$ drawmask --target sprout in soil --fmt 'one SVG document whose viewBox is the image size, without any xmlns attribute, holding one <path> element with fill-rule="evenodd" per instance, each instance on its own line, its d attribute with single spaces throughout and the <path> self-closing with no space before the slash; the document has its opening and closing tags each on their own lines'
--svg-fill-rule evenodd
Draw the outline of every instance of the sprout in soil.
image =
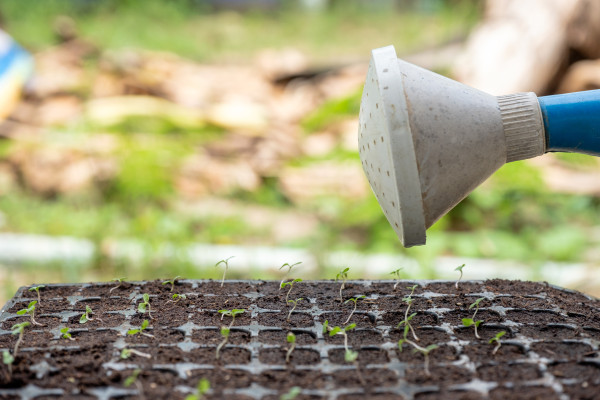
<svg viewBox="0 0 600 400">
<path fill-rule="evenodd" d="M 301 388 L 297 386 L 293 386 L 295 387 L 290 388 L 290 390 L 286 393 L 280 396 L 280 400 L 294 400 L 301 392 Z"/>
<path fill-rule="evenodd" d="M 355 312 L 357 308 L 357 303 L 359 299 L 363 299 L 367 296 L 363 295 L 359 295 L 359 296 L 354 297 L 347 300 L 343 303 L 346 304 L 352 302 L 354 303 L 354 307 L 352 311 L 345 322 L 342 324 L 347 324 L 350 320 L 352 316 Z"/>
<path fill-rule="evenodd" d="M 14 363 L 15 359 L 10 353 L 7 349 L 2 352 L 2 360 L 3 364 L 7 366 L 8 370 L 9 381 L 12 377 L 12 364 Z"/>
<path fill-rule="evenodd" d="M 336 276 L 335 282 L 341 280 L 342 282 L 339 293 L 340 295 L 340 302 L 343 303 L 343 297 L 342 292 L 345 286 L 345 284 L 348 278 L 348 274 L 349 268 L 344 268 L 346 269 L 341 270 Z"/>
<path fill-rule="evenodd" d="M 181 300 L 183 300 L 187 299 L 187 296 L 184 294 L 178 294 L 176 293 L 172 295 L 172 299 L 168 300 L 168 302 L 177 303 Z"/>
<path fill-rule="evenodd" d="M 40 289 L 45 287 L 45 285 L 36 285 L 38 286 L 33 286 L 28 289 L 30 291 L 34 291 L 37 293 L 38 301 L 38 302 L 41 307 L 41 301 L 39 289 L 40 291 Z"/>
<path fill-rule="evenodd" d="M 290 362 L 290 357 L 296 345 L 296 335 L 292 332 L 288 332 L 287 337 L 287 341 L 290 345 L 290 346 L 287 350 L 286 357 L 285 359 L 287 364 Z"/>
<path fill-rule="evenodd" d="M 345 358 L 346 362 L 355 362 L 358 356 L 358 352 L 353 351 L 349 349 L 348 344 L 348 337 L 347 332 L 355 328 L 356 324 L 355 323 L 348 325 L 344 328 L 338 326 L 330 327 L 328 321 L 326 320 L 323 325 L 323 334 L 328 332 L 329 336 L 333 336 L 337 334 L 344 336 Z"/>
<path fill-rule="evenodd" d="M 280 290 L 286 287 L 287 286 L 289 286 L 289 289 L 286 295 L 285 302 L 286 300 L 286 304 L 287 304 L 289 296 L 294 284 L 297 283 L 302 282 L 302 279 L 298 278 L 296 278 L 291 281 L 287 282 L 282 282 L 280 285 Z"/>
<path fill-rule="evenodd" d="M 122 283 L 128 278 L 124 277 L 119 277 L 121 278 L 116 278 L 111 281 L 113 281 L 117 283 L 117 285 L 113 287 L 109 290 L 109 294 L 111 293 L 118 288 L 122 286 Z"/>
<path fill-rule="evenodd" d="M 303 298 L 298 298 L 294 300 L 289 300 L 286 302 L 294 304 L 293 305 L 289 312 L 286 320 L 289 322 L 291 318 L 291 316 L 293 312 L 296 308 L 299 301 L 303 300 Z"/>
<path fill-rule="evenodd" d="M 150 359 L 153 357 L 151 355 L 134 349 L 123 348 L 120 354 L 120 358 L 123 359 L 127 359 L 131 357 L 133 355 L 138 355 L 138 356 Z"/>
<path fill-rule="evenodd" d="M 155 337 L 151 334 L 144 332 L 148 327 L 149 326 L 149 322 L 148 320 L 144 320 L 141 325 L 140 328 L 131 329 L 127 331 L 127 335 L 133 336 L 134 335 L 139 334 L 148 337 L 153 338 Z"/>
<path fill-rule="evenodd" d="M 418 285 L 414 285 L 406 288 L 411 290 L 410 294 L 404 297 L 402 301 L 406 303 L 407 307 L 405 311 L 405 316 L 404 320 L 400 322 L 397 326 L 399 329 L 403 324 L 406 333 L 409 329 L 412 334 L 414 339 L 419 342 L 419 339 L 416 334 L 410 322 L 415 315 L 418 313 L 414 313 L 410 315 L 408 314 L 411 306 L 414 301 L 412 297 L 413 294 Z"/>
<path fill-rule="evenodd" d="M 226 259 L 222 260 L 220 260 L 217 264 L 216 262 L 215 267 L 217 267 L 221 264 L 224 264 L 224 272 L 221 284 L 221 287 L 223 287 L 225 278 L 226 278 L 226 274 L 229 267 L 228 263 L 231 258 L 234 258 L 234 256 L 232 256 Z"/>
<path fill-rule="evenodd" d="M 101 321 L 101 319 L 97 317 L 94 319 L 90 317 L 90 314 L 93 314 L 93 311 L 91 307 L 87 305 L 86 306 L 85 312 L 81 315 L 79 322 L 81 324 L 83 324 L 89 321 L 93 321 L 93 320 L 97 319 Z"/>
<path fill-rule="evenodd" d="M 64 327 L 60 329 L 61 336 L 63 339 L 67 339 L 72 341 L 76 341 L 75 340 L 69 332 L 69 328 L 68 327 Z"/>
<path fill-rule="evenodd" d="M 177 280 L 181 278 L 181 276 L 177 276 L 170 280 L 166 280 L 162 282 L 162 285 L 165 285 L 170 284 L 171 286 L 171 287 L 170 291 L 173 292 L 175 284 L 176 284 Z"/>
<path fill-rule="evenodd" d="M 499 349 L 501 347 L 501 343 L 500 338 L 506 334 L 506 331 L 500 331 L 493 337 L 488 341 L 489 344 L 493 344 L 495 341 L 496 345 L 493 351 L 492 350 L 492 354 L 496 354 L 496 353 Z"/>
<path fill-rule="evenodd" d="M 395 290 L 400 283 L 400 271 L 404 268 L 400 268 L 391 272 L 390 274 L 395 276 L 395 281 L 396 281 L 393 287 L 393 290 Z"/>
<path fill-rule="evenodd" d="M 419 352 L 423 354 L 424 356 L 424 369 L 427 376 L 431 376 L 429 369 L 429 354 L 430 352 L 439 347 L 435 344 L 432 344 L 426 347 L 425 348 L 420 346 L 415 343 L 409 341 L 409 344 L 410 343 L 414 346 L 413 353 Z"/>
<path fill-rule="evenodd" d="M 286 267 L 289 269 L 285 272 L 284 280 L 283 278 L 281 282 L 280 283 L 280 287 L 286 279 L 287 275 L 288 277 L 290 273 L 292 269 L 292 268 L 302 263 L 303 262 L 296 262 L 298 263 L 290 264 L 286 263 L 282 265 L 279 269 L 280 270 Z"/>
<path fill-rule="evenodd" d="M 29 303 L 26 309 L 24 309 L 17 311 L 18 316 L 19 315 L 29 315 L 32 324 L 40 326 L 44 326 L 44 325 L 35 321 L 35 312 L 37 301 L 35 300 Z"/>
<path fill-rule="evenodd" d="M 478 326 L 484 321 L 482 320 L 475 321 L 475 317 L 478 311 L 480 302 L 486 298 L 482 297 L 480 298 L 479 298 L 473 303 L 469 306 L 469 309 L 475 308 L 475 311 L 472 317 L 473 318 L 463 318 L 462 321 L 463 325 L 466 327 L 474 326 L 475 336 L 477 339 L 481 339 L 477 331 Z"/>
<path fill-rule="evenodd" d="M 460 275 L 458 279 L 455 284 L 455 288 L 458 290 L 459 283 L 463 276 L 463 269 L 465 266 L 465 264 L 462 264 L 462 265 L 455 268 L 455 271 L 459 271 L 460 273 Z"/>
<path fill-rule="evenodd" d="M 147 311 L 150 318 L 150 319 L 154 319 L 151 314 L 151 307 L 149 301 L 149 294 L 145 293 L 142 296 L 143 301 L 142 302 L 138 304 L 138 311 L 143 314 Z"/>
<path fill-rule="evenodd" d="M 196 394 L 191 394 L 185 397 L 185 400 L 199 400 L 203 399 L 205 394 L 210 390 L 210 382 L 207 378 L 202 378 L 198 383 L 196 390 Z"/>
<path fill-rule="evenodd" d="M 222 325 L 220 332 L 223 337 L 223 341 L 219 344 L 216 350 L 216 359 L 218 360 L 220 356 L 220 350 L 228 343 L 231 327 L 233 326 L 236 316 L 245 312 L 245 309 L 233 309 L 231 310 L 221 310 L 217 311 L 221 314 L 221 321 L 225 316 L 229 316 L 233 319 L 228 327 Z"/>
<path fill-rule="evenodd" d="M 125 379 L 123 384 L 125 387 L 129 387 L 135 383 L 136 387 L 141 394 L 142 390 L 142 387 L 140 383 L 137 379 L 142 370 L 138 368 L 133 371 L 132 375 L 131 375 Z"/>
</svg>

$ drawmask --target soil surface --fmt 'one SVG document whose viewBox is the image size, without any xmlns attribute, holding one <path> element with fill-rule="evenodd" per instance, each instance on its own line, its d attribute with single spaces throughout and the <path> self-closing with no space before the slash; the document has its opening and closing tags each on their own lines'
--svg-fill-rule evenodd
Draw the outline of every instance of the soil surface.
<svg viewBox="0 0 600 400">
<path fill-rule="evenodd" d="M 41 290 L 33 318 L 38 324 L 25 327 L 13 365 L 0 364 L 0 399 L 182 399 L 195 392 L 200 379 L 209 379 L 212 388 L 202 399 L 278 399 L 297 385 L 302 391 L 295 399 L 544 399 L 600 399 L 600 301 L 585 295 L 541 283 L 498 280 L 459 283 L 434 281 L 402 282 L 394 289 L 394 281 L 348 281 L 340 299 L 340 282 L 297 282 L 289 293 L 279 289 L 279 282 L 249 281 L 182 281 L 170 285 L 160 281 L 111 284 L 48 285 Z M 31 316 L 16 314 L 38 296 L 23 287 L 0 311 L 0 350 L 13 355 L 20 335 L 11 333 L 13 325 L 31 320 Z M 399 347 L 398 341 L 405 338 L 403 320 L 411 315 L 407 340 Z M 341 326 L 341 332 L 332 336 L 322 330 L 326 320 L 330 328 Z M 482 321 L 477 328 L 464 326 L 464 317 Z M 235 319 L 219 310 L 244 309 Z M 293 313 L 285 297 L 300 299 Z M 358 355 L 355 361 L 346 361 L 346 347 Z M 138 307 L 147 293 L 150 301 L 142 313 Z M 407 310 L 408 287 L 417 284 Z M 86 323 L 79 323 L 88 306 L 92 310 Z M 291 332 L 297 339 L 293 349 L 286 339 Z M 225 343 L 221 328 L 230 327 L 230 335 Z M 68 328 L 72 339 L 62 337 L 61 328 Z M 501 333 L 499 346 L 489 341 Z M 436 345 L 427 355 L 418 350 Z M 173 294 L 186 295 L 175 302 Z M 480 298 L 479 307 L 468 308 Z M 365 295 L 355 303 L 348 299 Z M 350 324 L 357 324 L 353 329 L 342 330 Z"/>
</svg>

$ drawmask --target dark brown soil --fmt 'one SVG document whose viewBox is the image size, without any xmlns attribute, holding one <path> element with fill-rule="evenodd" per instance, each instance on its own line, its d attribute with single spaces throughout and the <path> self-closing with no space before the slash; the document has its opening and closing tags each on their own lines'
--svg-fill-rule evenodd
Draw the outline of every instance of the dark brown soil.
<svg viewBox="0 0 600 400">
<path fill-rule="evenodd" d="M 286 290 L 279 290 L 279 282 L 226 282 L 222 288 L 220 281 L 178 281 L 173 289 L 160 281 L 126 283 L 111 291 L 117 284 L 49 285 L 40 291 L 42 303 L 37 305 L 35 319 L 44 325 L 27 327 L 10 375 L 7 367 L 0 364 L 0 399 L 100 399 L 183 399 L 194 391 L 201 378 L 210 380 L 211 390 L 205 399 L 278 399 L 296 385 L 303 391 L 296 399 L 351 399 L 598 399 L 600 391 L 600 302 L 579 293 L 560 290 L 543 283 L 493 280 L 482 282 L 460 282 L 458 291 L 452 282 L 430 282 L 415 289 L 409 313 L 417 313 L 410 322 L 418 341 L 411 334 L 400 349 L 397 342 L 404 337 L 403 322 L 407 304 L 402 299 L 415 283 L 406 281 L 393 288 L 394 282 L 348 281 L 339 301 L 340 282 L 301 282 L 294 285 L 290 299 L 302 298 L 288 320 L 290 305 L 285 303 Z M 15 314 L 38 296 L 23 287 L 0 313 L 0 351 L 13 352 L 18 337 L 10 332 L 13 325 L 31 319 Z M 322 332 L 325 320 L 330 327 L 357 324 L 346 333 L 349 348 L 359 354 L 356 362 L 345 362 L 344 334 L 331 336 Z M 473 327 L 464 327 L 461 319 L 472 317 L 474 310 L 468 307 L 479 297 L 484 297 L 475 319 L 482 320 L 476 339 Z M 144 292 L 150 295 L 150 313 L 137 311 Z M 288 332 L 296 335 L 296 346 L 286 362 Z M 220 329 L 231 325 L 230 336 L 216 359 L 217 348 L 224 340 Z M 495 354 L 489 340 L 502 331 L 501 345 Z M 92 320 L 82 325 L 79 321 L 87 306 L 92 307 Z M 127 335 L 128 330 L 140 327 L 146 319 L 149 325 L 143 334 Z M 218 310 L 245 309 L 244 313 L 231 318 Z M 139 368 L 136 384 L 126 387 L 124 382 Z M 437 346 L 427 357 L 414 347 Z M 123 347 L 138 351 L 126 359 L 120 358 Z M 73 340 L 62 338 L 59 329 L 69 327 Z M 359 299 L 353 316 L 354 303 L 346 300 L 361 294 L 368 298 Z M 174 303 L 172 293 L 185 294 L 186 298 Z M 32 395 L 31 384 L 39 389 Z"/>
</svg>

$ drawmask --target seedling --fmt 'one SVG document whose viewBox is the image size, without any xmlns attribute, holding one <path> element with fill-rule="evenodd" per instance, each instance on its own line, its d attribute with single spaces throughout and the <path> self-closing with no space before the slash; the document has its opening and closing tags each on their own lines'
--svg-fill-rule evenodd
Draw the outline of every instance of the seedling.
<svg viewBox="0 0 600 400">
<path fill-rule="evenodd" d="M 429 369 L 429 353 L 433 350 L 439 347 L 435 343 L 424 348 L 415 344 L 416 343 L 409 342 L 414 346 L 413 353 L 419 352 L 423 354 L 424 356 L 424 369 L 427 376 L 431 376 Z"/>
<path fill-rule="evenodd" d="M 288 268 L 288 269 L 285 274 L 284 278 L 280 283 L 280 288 L 281 286 L 289 275 L 292 269 L 293 268 L 298 265 L 302 263 L 303 262 L 296 262 L 298 263 L 290 264 L 286 263 L 282 265 L 279 269 L 280 270 L 286 267 Z"/>
<path fill-rule="evenodd" d="M 44 325 L 35 321 L 35 312 L 37 301 L 33 300 L 35 301 L 31 301 L 28 305 L 27 308 L 17 311 L 18 316 L 19 315 L 29 315 L 32 324 L 40 326 L 44 326 Z"/>
<path fill-rule="evenodd" d="M 2 352 L 2 362 L 7 366 L 8 370 L 9 379 L 11 379 L 12 375 L 12 364 L 14 363 L 15 359 L 10 353 L 7 349 Z"/>
<path fill-rule="evenodd" d="M 342 281 L 342 282 L 339 293 L 340 295 L 340 301 L 342 304 L 343 300 L 342 292 L 345 286 L 345 284 L 348 278 L 348 274 L 349 268 L 346 268 L 342 270 L 336 275 L 336 282 L 340 280 Z"/>
<path fill-rule="evenodd" d="M 476 321 L 475 317 L 478 311 L 480 302 L 486 298 L 482 297 L 480 298 L 479 298 L 473 303 L 469 306 L 469 309 L 475 308 L 475 311 L 472 318 L 464 318 L 463 317 L 462 322 L 465 327 L 467 327 L 474 326 L 475 336 L 477 339 L 481 339 L 479 335 L 478 334 L 477 329 L 479 326 L 483 321 L 484 320 L 480 320 Z"/>
<path fill-rule="evenodd" d="M 19 347 L 23 339 L 25 328 L 29 326 L 30 324 L 31 323 L 26 321 L 12 326 L 11 329 L 13 335 L 19 335 L 14 347 L 12 356 L 15 358 L 17 357 Z"/>
<path fill-rule="evenodd" d="M 184 294 L 178 294 L 176 293 L 172 295 L 172 299 L 167 302 L 170 302 L 177 303 L 181 300 L 183 300 L 187 299 L 187 296 Z"/>
<path fill-rule="evenodd" d="M 41 307 L 41 301 L 39 289 L 40 291 L 40 289 L 45 287 L 45 285 L 36 285 L 38 286 L 33 286 L 28 289 L 30 291 L 34 291 L 37 293 L 38 301 L 38 302 Z"/>
<path fill-rule="evenodd" d="M 234 258 L 234 256 L 229 257 L 229 258 L 222 260 L 215 264 L 215 267 L 217 267 L 221 264 L 225 265 L 224 266 L 224 272 L 221 284 L 221 287 L 223 287 L 227 271 L 229 267 L 228 263 L 231 258 Z"/>
<path fill-rule="evenodd" d="M 286 393 L 280 396 L 280 400 L 294 400 L 301 392 L 301 388 L 297 386 L 293 386 L 295 387 L 290 388 L 290 390 Z"/>
<path fill-rule="evenodd" d="M 401 280 L 400 275 L 400 271 L 404 268 L 400 268 L 391 272 L 390 274 L 394 276 L 396 281 L 393 287 L 393 290 L 396 290 L 397 286 L 400 284 Z"/>
<path fill-rule="evenodd" d="M 287 321 L 289 322 L 291 318 L 291 316 L 293 312 L 296 308 L 299 301 L 303 300 L 303 298 L 299 298 L 295 300 L 289 300 L 286 302 L 294 304 L 293 305 L 293 306 L 290 310 L 287 317 Z"/>
<path fill-rule="evenodd" d="M 348 325 L 344 328 L 338 326 L 330 327 L 328 321 L 326 320 L 323 325 L 323 332 L 324 334 L 328 332 L 329 336 L 333 336 L 337 334 L 344 336 L 345 358 L 344 356 L 346 362 L 355 362 L 358 356 L 358 352 L 353 351 L 349 349 L 348 342 L 348 337 L 347 332 L 355 328 L 356 324 L 355 323 Z"/>
<path fill-rule="evenodd" d="M 343 303 L 346 304 L 352 302 L 354 303 L 354 307 L 352 311 L 345 322 L 343 323 L 344 325 L 348 323 L 355 312 L 357 308 L 357 303 L 359 299 L 363 299 L 367 296 L 363 295 L 359 295 L 361 296 L 354 297 L 347 300 Z"/>
<path fill-rule="evenodd" d="M 217 311 L 221 314 L 221 321 L 226 316 L 231 316 L 232 320 L 229 326 L 222 326 L 220 332 L 223 337 L 223 341 L 219 344 L 216 350 L 216 359 L 218 360 L 220 356 L 220 350 L 227 344 L 230 334 L 231 327 L 233 326 L 236 316 L 245 312 L 245 309 L 234 309 L 230 310 L 221 310 Z"/>
<path fill-rule="evenodd" d="M 138 390 L 141 391 L 142 388 L 140 384 L 137 380 L 138 377 L 142 370 L 138 368 L 133 371 L 132 375 L 126 378 L 123 384 L 125 387 L 129 387 L 134 384 L 135 384 Z"/>
<path fill-rule="evenodd" d="M 500 338 L 506 334 L 506 331 L 500 331 L 492 338 L 488 341 L 489 344 L 493 344 L 495 341 L 496 345 L 493 351 L 492 352 L 493 356 L 498 351 L 501 346 L 501 343 Z"/>
<path fill-rule="evenodd" d="M 120 358 L 123 359 L 127 359 L 131 357 L 133 355 L 137 355 L 144 358 L 151 359 L 152 357 L 151 355 L 134 349 L 123 348 L 120 354 Z"/>
<path fill-rule="evenodd" d="M 459 279 L 457 280 L 455 284 L 455 288 L 458 290 L 459 283 L 463 276 L 463 269 L 465 266 L 465 264 L 462 264 L 462 265 L 455 268 L 455 271 L 459 271 L 460 273 Z"/>
<path fill-rule="evenodd" d="M 203 399 L 205 394 L 210 390 L 210 382 L 207 378 L 202 378 L 199 382 L 196 389 L 196 394 L 191 394 L 185 397 L 185 400 L 199 400 Z"/>
<path fill-rule="evenodd" d="M 118 288 L 122 286 L 122 283 L 128 278 L 124 277 L 120 277 L 122 278 L 116 278 L 111 281 L 117 282 L 117 285 L 109 290 L 109 293 L 111 293 Z"/>
<path fill-rule="evenodd" d="M 291 281 L 282 283 L 280 285 L 280 290 L 288 286 L 289 286 L 289 289 L 286 295 L 285 301 L 288 302 L 289 295 L 292 289 L 294 284 L 297 283 L 302 282 L 302 279 L 298 278 L 296 278 Z"/>
<path fill-rule="evenodd" d="M 414 301 L 412 297 L 413 294 L 418 285 L 414 285 L 406 288 L 411 290 L 410 294 L 404 297 L 402 301 L 406 303 L 407 307 L 405 311 L 405 316 L 404 320 L 399 323 L 397 329 L 404 325 L 405 335 L 405 340 L 407 333 L 409 329 L 413 336 L 416 341 L 420 341 L 416 334 L 410 322 L 417 313 L 413 313 L 409 315 L 409 311 L 411 306 Z"/>
<path fill-rule="evenodd" d="M 90 317 L 90 314 L 93 314 L 93 311 L 91 307 L 87 305 L 86 304 L 86 309 L 84 313 L 81 316 L 79 322 L 81 324 L 83 324 L 89 321 L 92 321 L 96 319 L 100 320 L 100 318 L 95 318 Z"/>
<path fill-rule="evenodd" d="M 61 335 L 62 338 L 67 339 L 72 341 L 76 341 L 75 340 L 69 332 L 69 328 L 68 327 L 64 327 L 60 329 Z"/>
<path fill-rule="evenodd" d="M 174 287 L 176 283 L 177 280 L 181 278 L 181 276 L 177 276 L 171 280 L 166 280 L 162 282 L 162 285 L 170 284 L 171 286 L 171 290 L 169 291 L 173 292 L 174 291 Z"/>
<path fill-rule="evenodd" d="M 288 332 L 287 337 L 287 341 L 290 345 L 291 346 L 287 349 L 286 358 L 286 363 L 289 363 L 291 354 L 295 348 L 296 344 L 296 335 L 292 332 Z"/>
<path fill-rule="evenodd" d="M 148 320 L 144 320 L 141 325 L 140 328 L 131 329 L 127 331 L 127 335 L 133 336 L 134 335 L 139 334 L 148 337 L 153 338 L 155 337 L 151 334 L 144 332 L 148 327 L 149 326 L 149 322 Z"/>
<path fill-rule="evenodd" d="M 142 296 L 143 301 L 142 302 L 138 304 L 138 311 L 143 314 L 147 311 L 150 318 L 150 319 L 154 319 L 151 314 L 151 308 L 149 300 L 149 294 L 145 293 Z"/>
</svg>

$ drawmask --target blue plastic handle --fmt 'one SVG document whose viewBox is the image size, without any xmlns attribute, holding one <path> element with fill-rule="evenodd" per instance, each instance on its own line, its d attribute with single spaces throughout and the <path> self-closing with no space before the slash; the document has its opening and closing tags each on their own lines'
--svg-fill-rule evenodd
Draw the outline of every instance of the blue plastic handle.
<svg viewBox="0 0 600 400">
<path fill-rule="evenodd" d="M 538 98 L 545 128 L 547 151 L 574 152 L 600 156 L 600 89 L 581 92 L 548 96 Z"/>
</svg>

